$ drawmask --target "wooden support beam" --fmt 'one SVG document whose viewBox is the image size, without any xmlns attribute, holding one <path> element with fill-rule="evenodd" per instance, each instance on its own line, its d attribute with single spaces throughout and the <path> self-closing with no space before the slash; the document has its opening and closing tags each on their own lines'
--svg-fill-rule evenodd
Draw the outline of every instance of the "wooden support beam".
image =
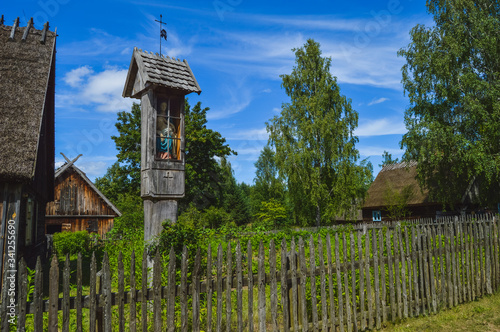
<svg viewBox="0 0 500 332">
<path fill-rule="evenodd" d="M 44 27 L 42 31 L 42 36 L 41 34 L 40 42 L 41 44 L 45 44 L 47 35 L 47 32 L 49 28 L 49 22 L 46 22 L 44 25 Z"/>
<path fill-rule="evenodd" d="M 31 18 L 26 27 L 24 31 L 24 33 L 22 39 L 24 41 L 28 40 L 27 39 L 27 37 L 31 28 L 32 28 L 34 23 L 33 22 L 33 18 Z"/>
<path fill-rule="evenodd" d="M 12 27 L 11 32 L 9 39 L 12 40 L 14 39 L 16 28 L 18 27 L 19 23 L 19 17 L 17 17 Z"/>
</svg>

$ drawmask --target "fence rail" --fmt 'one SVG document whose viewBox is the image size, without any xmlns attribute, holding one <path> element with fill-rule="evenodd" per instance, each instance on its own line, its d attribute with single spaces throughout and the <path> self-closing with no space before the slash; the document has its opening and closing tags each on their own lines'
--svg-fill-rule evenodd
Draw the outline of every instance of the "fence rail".
<svg viewBox="0 0 500 332">
<path fill-rule="evenodd" d="M 129 267 L 125 267 L 120 253 L 117 271 L 112 275 L 108 255 L 104 254 L 102 269 L 98 272 L 95 255 L 90 262 L 89 294 L 82 294 L 82 258 L 78 258 L 76 273 L 76 296 L 70 297 L 70 262 L 68 258 L 63 268 L 61 282 L 58 260 L 54 257 L 51 262 L 48 299 L 43 299 L 42 266 L 38 260 L 34 277 L 33 302 L 27 303 L 27 271 L 23 262 L 18 268 L 17 325 L 19 330 L 29 323 L 39 329 L 48 321 L 48 331 L 69 331 L 71 319 L 76 320 L 76 327 L 81 331 L 85 320 L 89 331 L 125 331 L 167 330 L 196 331 L 246 330 L 273 331 L 351 331 L 380 328 L 384 322 L 432 313 L 470 301 L 497 290 L 500 284 L 499 219 L 485 215 L 479 221 L 469 218 L 454 218 L 426 223 L 402 223 L 383 228 L 376 224 L 370 224 L 347 231 L 341 231 L 326 235 L 282 242 L 277 249 L 273 240 L 268 244 L 260 243 L 258 252 L 254 252 L 249 241 L 246 250 L 238 242 L 234 249 L 230 243 L 225 247 L 218 245 L 216 257 L 212 257 L 211 248 L 203 258 L 199 248 L 195 257 L 188 258 L 187 248 L 183 251 L 180 267 L 176 265 L 176 257 L 173 248 L 164 260 L 158 253 L 154 258 L 154 265 L 149 281 L 143 277 L 139 285 L 135 277 L 147 275 L 147 252 L 143 253 L 141 270 L 136 272 L 136 256 L 132 254 Z M 9 330 L 7 286 L 3 288 L 1 309 L 2 331 Z M 125 279 L 125 268 L 129 276 Z"/>
</svg>

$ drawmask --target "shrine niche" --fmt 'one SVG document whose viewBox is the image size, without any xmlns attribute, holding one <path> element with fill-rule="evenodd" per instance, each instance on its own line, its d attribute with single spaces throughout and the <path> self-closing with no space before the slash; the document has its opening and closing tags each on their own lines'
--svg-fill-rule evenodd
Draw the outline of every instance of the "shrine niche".
<svg viewBox="0 0 500 332">
<path fill-rule="evenodd" d="M 186 60 L 181 60 L 147 52 L 135 48 L 132 57 L 124 89 L 123 96 L 141 100 L 141 195 L 144 200 L 145 234 L 145 240 L 148 241 L 161 232 L 161 223 L 166 220 L 177 222 L 177 200 L 184 197 L 185 187 L 185 154 L 184 105 L 185 95 L 194 92 L 200 94 L 201 90 Z"/>
</svg>

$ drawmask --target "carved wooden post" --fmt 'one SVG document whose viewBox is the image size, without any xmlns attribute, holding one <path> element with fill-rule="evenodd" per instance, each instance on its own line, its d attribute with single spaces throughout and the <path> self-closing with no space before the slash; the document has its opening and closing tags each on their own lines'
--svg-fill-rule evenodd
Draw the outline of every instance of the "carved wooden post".
<svg viewBox="0 0 500 332">
<path fill-rule="evenodd" d="M 145 242 L 149 243 L 151 239 L 160 234 L 163 222 L 168 220 L 173 223 L 177 221 L 177 200 L 184 197 L 185 187 L 185 144 L 184 121 L 184 100 L 186 95 L 192 92 L 201 93 L 201 90 L 186 60 L 182 61 L 152 53 L 145 52 L 135 47 L 133 54 L 126 81 L 123 96 L 141 99 L 141 195 L 144 201 L 144 234 Z M 149 266 L 153 266 L 151 260 Z"/>
</svg>

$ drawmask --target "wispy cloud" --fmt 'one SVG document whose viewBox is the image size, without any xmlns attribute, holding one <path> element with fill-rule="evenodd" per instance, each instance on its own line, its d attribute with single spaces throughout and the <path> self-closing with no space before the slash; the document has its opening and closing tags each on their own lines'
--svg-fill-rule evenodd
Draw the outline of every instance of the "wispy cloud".
<svg viewBox="0 0 500 332">
<path fill-rule="evenodd" d="M 266 128 L 262 128 L 258 129 L 252 129 L 241 131 L 230 133 L 227 135 L 227 139 L 236 140 L 265 140 L 267 141 L 269 136 L 267 132 Z"/>
<path fill-rule="evenodd" d="M 314 16 L 274 16 L 254 15 L 250 15 L 246 17 L 253 19 L 253 20 L 263 24 L 282 25 L 288 27 L 293 27 L 302 29 L 334 31 L 360 31 L 365 20 L 359 19 L 345 19 L 334 16 L 322 16 L 318 15 Z"/>
<path fill-rule="evenodd" d="M 225 89 L 227 98 L 227 101 L 224 106 L 217 110 L 211 111 L 207 113 L 207 120 L 218 120 L 230 117 L 235 114 L 240 112 L 247 108 L 251 102 L 253 98 L 252 92 L 250 88 L 244 86 L 244 79 L 235 86 L 226 86 Z"/>
<path fill-rule="evenodd" d="M 368 102 L 368 106 L 372 106 L 373 105 L 382 103 L 390 99 L 386 98 L 379 98 L 372 100 L 369 104 Z"/>
<path fill-rule="evenodd" d="M 397 119 L 381 118 L 383 119 L 370 120 L 366 121 L 360 125 L 358 127 L 353 133 L 357 136 L 376 136 L 398 134 L 403 134 L 407 132 L 402 119 Z"/>
<path fill-rule="evenodd" d="M 373 23 L 374 18 L 360 19 L 340 19 L 329 26 L 328 20 L 321 16 L 316 17 L 274 17 L 260 17 L 248 23 L 256 27 L 252 31 L 235 29 L 230 31 L 214 29 L 212 35 L 202 44 L 196 44 L 193 51 L 194 61 L 205 66 L 230 75 L 241 75 L 279 80 L 279 75 L 291 72 L 294 65 L 295 56 L 291 49 L 302 47 L 309 37 L 313 38 L 320 43 L 323 56 L 332 57 L 331 73 L 337 77 L 340 83 L 374 86 L 401 90 L 400 77 L 400 69 L 404 63 L 403 59 L 397 57 L 397 52 L 401 46 L 407 43 L 408 37 L 400 33 L 401 28 L 407 30 L 404 22 L 395 22 L 400 18 L 393 17 L 392 21 L 395 25 L 385 26 L 376 33 L 366 34 L 364 30 L 360 31 L 357 27 L 366 27 Z M 304 35 L 302 22 L 316 21 L 325 26 L 325 30 L 315 30 L 312 35 Z M 329 29 L 349 30 L 345 33 L 330 33 Z M 265 29 L 264 27 L 271 24 L 275 26 L 274 30 Z M 201 58 L 196 58 L 196 54 L 203 54 Z M 286 24 L 286 28 L 278 26 Z"/>
</svg>

